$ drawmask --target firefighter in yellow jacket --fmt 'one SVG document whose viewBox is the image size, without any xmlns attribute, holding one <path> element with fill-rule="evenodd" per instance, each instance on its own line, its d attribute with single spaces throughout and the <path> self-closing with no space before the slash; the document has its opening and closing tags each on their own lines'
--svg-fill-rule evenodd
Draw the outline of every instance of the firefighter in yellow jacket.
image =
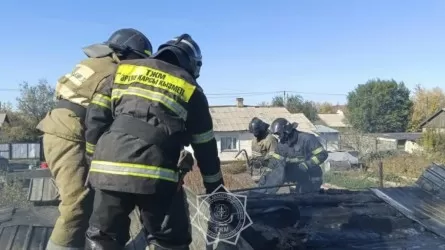
<svg viewBox="0 0 445 250">
<path fill-rule="evenodd" d="M 50 170 L 59 190 L 61 201 L 59 205 L 60 214 L 47 246 L 47 250 L 58 249 L 83 249 L 85 240 L 85 233 L 88 227 L 88 221 L 92 208 L 92 200 L 93 196 L 89 188 L 85 187 L 86 176 L 88 171 L 85 156 L 84 123 L 86 112 L 86 108 L 90 102 L 99 103 L 99 100 L 92 100 L 93 95 L 96 91 L 114 71 L 120 60 L 127 59 L 143 58 L 151 55 L 152 47 L 147 37 L 135 29 L 120 29 L 112 34 L 107 42 L 90 46 L 83 49 L 88 58 L 78 63 L 72 72 L 61 77 L 58 81 L 56 88 L 57 105 L 36 127 L 44 133 L 43 140 L 44 154 Z"/>
<path fill-rule="evenodd" d="M 177 164 L 180 152 L 185 146 L 191 144 L 199 167 L 207 193 L 211 193 L 223 183 L 216 141 L 214 137 L 212 121 L 206 96 L 196 81 L 199 75 L 202 62 L 200 49 L 188 34 L 184 34 L 160 46 L 158 51 L 151 58 L 139 60 L 130 60 L 120 63 L 114 78 L 109 80 L 93 99 L 102 100 L 100 104 L 92 102 L 88 107 L 86 123 L 86 140 L 89 145 L 95 145 L 88 180 L 90 184 L 95 190 L 94 206 L 87 235 L 86 249 L 122 249 L 129 238 L 130 213 L 137 205 L 141 212 L 141 218 L 148 235 L 148 240 L 155 249 L 188 249 L 191 242 L 190 224 Z M 162 226 L 166 213 L 171 219 L 166 226 Z"/>
<path fill-rule="evenodd" d="M 265 157 L 270 153 L 274 152 L 278 142 L 276 138 L 268 132 L 269 125 L 257 117 L 254 117 L 249 124 L 249 132 L 255 136 L 252 140 L 252 147 L 251 145 L 252 153 L 252 157 Z"/>
</svg>

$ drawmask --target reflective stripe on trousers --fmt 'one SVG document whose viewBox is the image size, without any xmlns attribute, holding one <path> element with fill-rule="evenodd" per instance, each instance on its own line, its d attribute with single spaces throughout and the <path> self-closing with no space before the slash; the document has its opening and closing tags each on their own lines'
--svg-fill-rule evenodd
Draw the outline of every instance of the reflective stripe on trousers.
<svg viewBox="0 0 445 250">
<path fill-rule="evenodd" d="M 90 171 L 100 173 L 118 175 L 143 177 L 155 179 L 160 179 L 173 182 L 178 182 L 179 178 L 178 173 L 172 170 L 154 166 L 140 164 L 126 163 L 109 162 L 103 161 L 97 161 L 93 160 L 91 164 Z"/>
<path fill-rule="evenodd" d="M 213 175 L 202 175 L 203 181 L 207 183 L 214 183 L 220 181 L 222 178 L 223 177 L 221 171 L 219 171 L 219 172 Z"/>
<path fill-rule="evenodd" d="M 199 134 L 196 134 L 192 135 L 192 143 L 197 144 L 201 144 L 206 143 L 213 139 L 214 139 L 214 134 L 213 130 L 209 130 L 209 131 Z"/>
</svg>

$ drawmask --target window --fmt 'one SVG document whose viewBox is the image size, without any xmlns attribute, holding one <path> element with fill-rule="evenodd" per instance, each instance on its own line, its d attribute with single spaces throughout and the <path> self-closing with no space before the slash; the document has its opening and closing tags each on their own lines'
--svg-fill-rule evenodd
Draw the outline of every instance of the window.
<svg viewBox="0 0 445 250">
<path fill-rule="evenodd" d="M 221 137 L 221 151 L 233 151 L 237 150 L 237 138 L 233 137 Z"/>
</svg>

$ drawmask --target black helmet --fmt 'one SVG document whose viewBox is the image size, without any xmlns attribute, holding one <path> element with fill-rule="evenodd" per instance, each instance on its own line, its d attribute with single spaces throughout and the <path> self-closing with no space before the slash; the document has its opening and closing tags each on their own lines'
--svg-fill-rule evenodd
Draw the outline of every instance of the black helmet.
<svg viewBox="0 0 445 250">
<path fill-rule="evenodd" d="M 104 44 L 108 45 L 112 49 L 117 52 L 122 54 L 124 56 L 128 55 L 128 53 L 133 53 L 142 58 L 149 57 L 152 53 L 152 46 L 148 38 L 144 34 L 139 31 L 135 29 L 129 28 L 126 28 L 115 31 Z"/>
<path fill-rule="evenodd" d="M 183 34 L 159 46 L 158 51 L 152 56 L 155 58 L 163 57 L 161 56 L 167 51 L 174 54 L 176 58 L 177 63 L 176 64 L 187 71 L 196 79 L 200 76 L 200 69 L 202 65 L 202 58 L 201 51 L 197 43 L 193 40 L 189 34 Z"/>
<path fill-rule="evenodd" d="M 298 125 L 297 123 L 292 123 L 292 124 L 287 120 L 284 118 L 276 118 L 272 123 L 270 127 L 270 132 L 278 137 L 279 140 L 282 141 L 286 139 Z"/>
<path fill-rule="evenodd" d="M 270 125 L 266 123 L 260 119 L 256 117 L 254 117 L 249 124 L 249 132 L 253 134 L 256 137 L 258 137 L 267 133 L 267 130 L 269 126 Z"/>
</svg>

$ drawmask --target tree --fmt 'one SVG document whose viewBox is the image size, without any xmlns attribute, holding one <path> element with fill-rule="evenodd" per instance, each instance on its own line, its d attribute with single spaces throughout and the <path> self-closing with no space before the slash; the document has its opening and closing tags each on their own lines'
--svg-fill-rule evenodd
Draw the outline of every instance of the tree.
<svg viewBox="0 0 445 250">
<path fill-rule="evenodd" d="M 33 122 L 37 123 L 45 117 L 47 112 L 51 110 L 55 105 L 55 98 L 54 100 L 55 89 L 51 86 L 48 83 L 45 79 L 39 80 L 37 85 L 31 87 L 26 81 L 21 85 L 20 96 L 17 100 L 18 104 L 18 110 L 24 115 L 30 118 Z"/>
<path fill-rule="evenodd" d="M 409 127 L 411 131 L 417 131 L 421 122 L 422 122 L 440 109 L 445 107 L 445 94 L 444 90 L 438 87 L 430 89 L 427 89 L 419 85 L 417 85 L 414 90 L 412 98 L 413 104 L 411 121 Z"/>
<path fill-rule="evenodd" d="M 327 102 L 323 102 L 323 103 L 316 104 L 318 111 L 321 114 L 335 114 L 337 111 L 333 105 L 331 103 Z"/>
<path fill-rule="evenodd" d="M 272 99 L 272 106 L 285 107 L 291 113 L 304 113 L 304 114 L 309 120 L 314 121 L 318 119 L 317 112 L 317 110 L 314 103 L 309 101 L 305 101 L 301 96 L 297 95 L 291 95 L 286 98 L 286 102 L 282 96 L 277 96 Z"/>
<path fill-rule="evenodd" d="M 271 105 L 267 102 L 263 101 L 261 102 L 256 106 L 266 107 Z"/>
<path fill-rule="evenodd" d="M 388 80 L 372 79 L 365 83 L 357 86 L 354 91 L 350 92 L 347 97 L 347 118 L 350 124 L 356 129 L 362 132 L 370 133 L 389 132 L 403 132 L 407 129 L 411 114 L 412 102 L 409 97 L 410 93 L 409 89 L 405 86 L 403 82 L 398 83 L 394 80 Z"/>
<path fill-rule="evenodd" d="M 6 142 L 36 141 L 41 132 L 36 129 L 37 124 L 45 117 L 47 112 L 51 110 L 55 105 L 54 94 L 55 90 L 48 84 L 46 80 L 39 80 L 37 85 L 32 86 L 25 82 L 21 85 L 20 93 L 20 97 L 17 98 L 17 110 L 13 110 L 11 106 L 6 107 L 2 107 L 8 115 L 11 124 L 2 128 L 1 141 Z"/>
</svg>

